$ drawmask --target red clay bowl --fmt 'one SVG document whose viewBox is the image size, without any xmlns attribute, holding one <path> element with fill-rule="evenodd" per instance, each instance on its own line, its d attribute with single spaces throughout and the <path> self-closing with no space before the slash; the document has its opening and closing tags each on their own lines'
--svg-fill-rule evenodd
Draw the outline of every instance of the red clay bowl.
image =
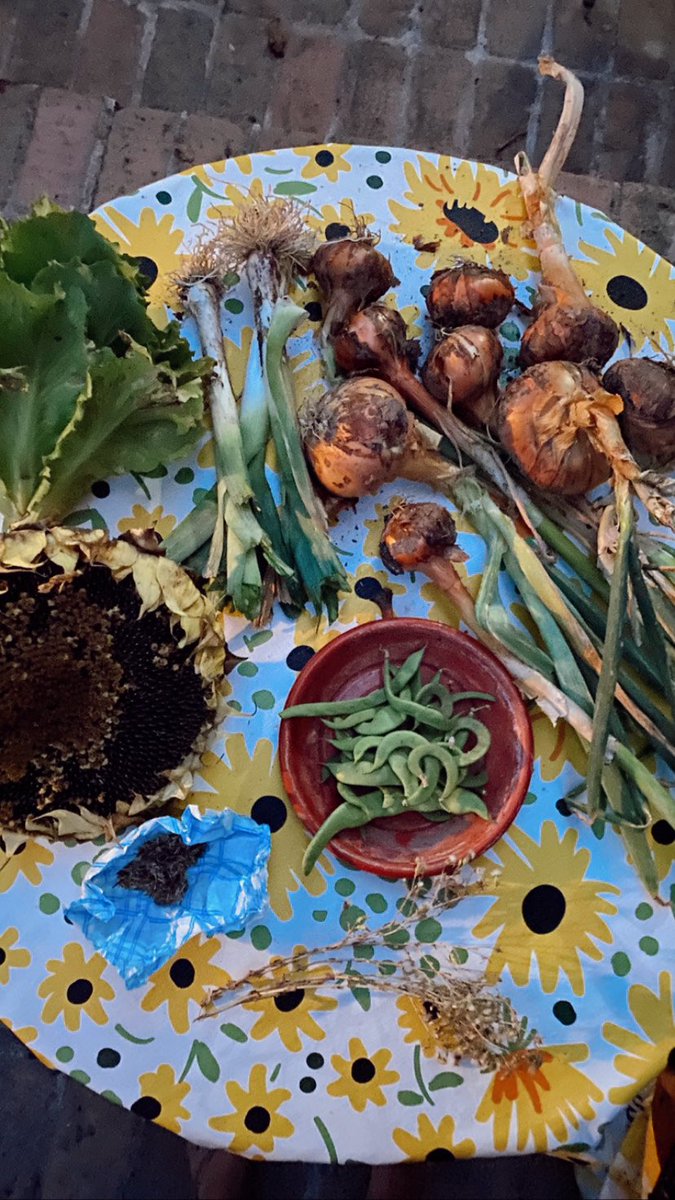
<svg viewBox="0 0 675 1200">
<path fill-rule="evenodd" d="M 417 870 L 426 875 L 438 874 L 484 852 L 501 837 L 518 813 L 528 789 L 533 763 L 533 737 L 528 711 L 509 674 L 494 655 L 473 638 L 435 621 L 412 618 L 399 618 L 360 625 L 329 643 L 303 668 L 288 697 L 287 705 L 360 697 L 381 686 L 385 650 L 389 652 L 393 666 L 401 663 L 415 650 L 426 644 L 423 676 L 428 679 L 440 668 L 443 681 L 452 691 L 486 691 L 496 698 L 479 712 L 493 736 L 486 760 L 488 781 L 483 795 L 491 818 L 486 821 L 473 814 L 455 816 L 439 824 L 414 813 L 376 820 L 364 827 L 338 834 L 329 848 L 350 865 L 390 879 L 411 877 Z M 282 777 L 290 801 L 312 835 L 340 800 L 332 780 L 322 781 L 322 764 L 335 753 L 329 743 L 331 733 L 318 718 L 292 718 L 282 721 L 279 746 Z"/>
</svg>

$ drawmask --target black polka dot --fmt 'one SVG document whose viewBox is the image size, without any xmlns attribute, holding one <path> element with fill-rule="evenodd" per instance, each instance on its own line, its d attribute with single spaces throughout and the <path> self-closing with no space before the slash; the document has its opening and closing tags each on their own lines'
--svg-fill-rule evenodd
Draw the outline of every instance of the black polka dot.
<svg viewBox="0 0 675 1200">
<path fill-rule="evenodd" d="M 302 1003 L 305 994 L 304 989 L 300 988 L 280 994 L 274 997 L 274 1003 L 279 1012 L 290 1012 L 296 1009 Z"/>
<path fill-rule="evenodd" d="M 378 162 L 382 164 L 385 164 L 391 161 L 391 153 L 388 151 L 380 150 L 376 152 L 375 157 Z"/>
<path fill-rule="evenodd" d="M 164 190 L 162 190 L 156 193 L 156 198 L 159 203 L 163 205 L 167 205 L 171 203 L 172 198 L 170 193 Z"/>
<path fill-rule="evenodd" d="M 105 499 L 110 493 L 110 486 L 106 480 L 100 480 L 93 483 L 91 487 L 91 491 L 94 496 L 99 499 Z"/>
<path fill-rule="evenodd" d="M 270 1114 L 264 1107 L 256 1105 L 249 1109 L 246 1114 L 244 1121 L 245 1126 L 250 1132 L 257 1133 L 264 1133 L 268 1128 L 271 1122 Z"/>
<path fill-rule="evenodd" d="M 2 966 L 6 960 L 6 952 L 1 946 L 0 948 L 0 966 Z"/>
<path fill-rule="evenodd" d="M 151 1096 L 142 1096 L 131 1105 L 131 1111 L 144 1118 L 150 1120 L 156 1119 L 161 1114 L 161 1104 L 157 1099 Z"/>
<path fill-rule="evenodd" d="M 367 186 L 374 190 L 379 190 L 383 185 L 383 181 L 381 177 L 377 175 L 371 175 L 366 178 L 366 182 Z"/>
<path fill-rule="evenodd" d="M 302 1092 L 306 1093 L 310 1093 L 316 1090 L 316 1082 L 312 1077 L 306 1076 L 299 1081 L 299 1087 Z"/>
<path fill-rule="evenodd" d="M 497 240 L 499 231 L 497 225 L 491 221 L 486 221 L 485 216 L 479 209 L 462 205 L 456 200 L 450 205 L 446 202 L 443 206 L 443 212 L 447 219 L 455 225 L 468 237 L 473 241 L 483 245 L 489 245 Z"/>
<path fill-rule="evenodd" d="M 358 580 L 355 585 L 354 590 L 357 596 L 362 599 L 371 600 L 380 595 L 382 591 L 382 585 L 375 577 L 365 577 Z"/>
<path fill-rule="evenodd" d="M 568 1027 L 576 1022 L 577 1014 L 572 1004 L 567 1001 L 558 1001 L 553 1006 L 553 1014 L 560 1023 Z"/>
<path fill-rule="evenodd" d="M 368 1083 L 375 1077 L 376 1071 L 374 1064 L 367 1058 L 362 1057 L 357 1059 L 352 1063 L 351 1070 L 351 1075 L 353 1080 L 358 1083 Z"/>
<path fill-rule="evenodd" d="M 93 993 L 93 985 L 89 980 L 81 979 L 77 979 L 70 984 L 66 992 L 66 996 L 69 1003 L 78 1005 L 86 1003 L 91 997 Z"/>
<path fill-rule="evenodd" d="M 541 884 L 530 890 L 526 895 L 522 903 L 522 916 L 527 926 L 533 933 L 543 935 L 551 932 L 559 926 L 565 914 L 566 908 L 566 903 L 564 895 L 557 887 L 547 884 Z"/>
<path fill-rule="evenodd" d="M 430 284 L 425 284 L 420 287 L 420 292 L 423 297 L 426 298 L 430 290 Z"/>
<path fill-rule="evenodd" d="M 556 808 L 561 815 L 565 817 L 569 817 L 573 815 L 571 810 L 568 804 L 564 798 L 560 798 L 556 803 Z"/>
<path fill-rule="evenodd" d="M 350 232 L 349 226 L 338 222 L 332 222 L 327 225 L 325 231 L 325 239 L 328 241 L 338 240 L 349 236 Z"/>
<path fill-rule="evenodd" d="M 142 281 L 146 287 L 150 287 L 154 283 L 158 276 L 158 267 L 156 262 L 150 258 L 145 256 L 135 256 L 134 260 L 142 277 Z"/>
<path fill-rule="evenodd" d="M 606 289 L 609 298 L 616 304 L 626 309 L 635 311 L 644 308 L 648 302 L 648 295 L 645 289 L 638 281 L 627 275 L 616 275 L 607 282 Z"/>
<path fill-rule="evenodd" d="M 195 978 L 195 969 L 192 963 L 187 958 L 178 958 L 172 965 L 169 971 L 170 978 L 176 987 L 183 989 L 191 986 Z"/>
<path fill-rule="evenodd" d="M 251 818 L 259 825 L 267 825 L 273 834 L 283 827 L 287 819 L 287 810 L 285 804 L 279 797 L 272 795 L 266 795 L 258 798 L 253 805 L 251 811 Z"/>
<path fill-rule="evenodd" d="M 307 1066 L 313 1070 L 317 1070 L 324 1066 L 324 1058 L 319 1052 L 311 1052 L 306 1059 Z"/>
<path fill-rule="evenodd" d="M 291 650 L 286 659 L 286 665 L 291 669 L 299 672 L 315 654 L 314 649 L 306 645 L 300 645 Z"/>
<path fill-rule="evenodd" d="M 660 819 L 654 823 L 651 829 L 652 837 L 655 842 L 660 845 L 671 845 L 675 840 L 675 829 L 664 819 Z"/>
<path fill-rule="evenodd" d="M 322 320 L 323 312 L 321 304 L 317 301 L 310 301 L 305 306 L 305 310 L 307 313 L 309 320 L 315 322 L 319 322 Z"/>
<path fill-rule="evenodd" d="M 425 1156 L 425 1161 L 429 1162 L 442 1161 L 452 1161 L 455 1157 L 451 1151 L 443 1147 L 437 1147 Z"/>
<path fill-rule="evenodd" d="M 121 1060 L 121 1056 L 118 1051 L 112 1048 L 103 1048 L 98 1052 L 97 1059 L 97 1064 L 102 1068 L 113 1068 L 117 1066 Z"/>
<path fill-rule="evenodd" d="M 315 156 L 315 161 L 320 167 L 324 168 L 330 166 L 334 161 L 334 156 L 329 150 L 320 150 Z"/>
<path fill-rule="evenodd" d="M 14 852 L 13 857 L 15 857 L 25 852 L 27 848 L 27 843 L 21 843 Z"/>
</svg>

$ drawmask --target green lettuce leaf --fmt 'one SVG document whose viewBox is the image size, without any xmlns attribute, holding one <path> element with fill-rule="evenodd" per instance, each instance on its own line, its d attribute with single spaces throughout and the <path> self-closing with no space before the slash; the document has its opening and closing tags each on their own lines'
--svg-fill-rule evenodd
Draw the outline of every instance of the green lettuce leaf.
<svg viewBox="0 0 675 1200">
<path fill-rule="evenodd" d="M 31 215 L 4 228 L 0 237 L 0 262 L 5 273 L 15 281 L 30 286 L 38 273 L 49 263 L 67 263 L 78 260 L 86 265 L 109 260 L 133 281 L 138 280 L 138 270 L 132 260 L 120 254 L 116 247 L 99 233 L 90 219 L 81 213 L 63 211 L 48 206 L 48 212 Z"/>
<path fill-rule="evenodd" d="M 46 461 L 41 480 L 30 506 L 31 513 L 45 520 L 56 520 L 77 504 L 96 479 L 124 473 L 147 473 L 168 460 L 183 456 L 192 446 L 203 415 L 203 396 L 199 377 L 178 385 L 174 375 L 165 368 L 155 366 L 145 351 L 133 346 L 123 358 L 118 357 L 108 348 L 96 351 L 90 357 L 90 391 L 82 396 L 72 419 L 59 438 L 53 451 Z"/>
<path fill-rule="evenodd" d="M 85 298 L 87 311 L 86 336 L 98 347 L 110 346 L 124 333 L 143 346 L 160 345 L 159 331 L 147 314 L 146 305 L 132 281 L 118 271 L 116 264 L 110 261 L 101 261 L 88 265 L 78 259 L 66 263 L 52 262 L 37 273 L 32 281 L 31 290 L 38 293 L 67 294 L 78 287 Z"/>
<path fill-rule="evenodd" d="M 84 402 L 88 380 L 88 356 L 85 335 L 86 303 L 80 289 L 63 296 L 36 295 L 0 273 L 0 489 L 12 515 L 24 515 L 38 483 L 44 461 L 52 451 L 63 429 L 73 418 L 78 402 Z"/>
</svg>

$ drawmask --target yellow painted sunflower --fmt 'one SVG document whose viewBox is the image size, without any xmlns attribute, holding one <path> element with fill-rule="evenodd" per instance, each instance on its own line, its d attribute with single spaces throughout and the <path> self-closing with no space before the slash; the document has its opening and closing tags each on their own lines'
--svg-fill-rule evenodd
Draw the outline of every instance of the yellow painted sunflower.
<svg viewBox="0 0 675 1200">
<path fill-rule="evenodd" d="M 348 576 L 351 590 L 340 598 L 339 612 L 335 623 L 329 624 L 324 612 L 319 619 L 307 610 L 303 610 L 295 625 L 294 638 L 296 645 L 308 645 L 317 650 L 341 635 L 345 628 L 367 623 L 381 616 L 381 611 L 372 599 L 367 598 L 370 582 L 374 580 L 380 586 L 389 588 L 395 596 L 405 594 L 405 587 L 392 581 L 384 571 L 375 569 L 370 563 L 362 563 L 355 573 Z"/>
<path fill-rule="evenodd" d="M 483 1123 L 492 1122 L 494 1146 L 497 1152 L 506 1151 L 513 1126 L 516 1134 L 518 1151 L 526 1150 L 531 1139 L 533 1152 L 547 1152 L 550 1134 L 559 1144 L 570 1140 L 570 1131 L 578 1129 L 581 1121 L 594 1120 L 597 1105 L 603 1100 L 603 1093 L 588 1076 L 571 1064 L 584 1061 L 590 1056 L 588 1046 L 583 1044 L 563 1046 L 550 1046 L 540 1052 L 541 1064 L 537 1067 L 525 1056 L 514 1056 L 513 1061 L 494 1073 L 476 1112 L 476 1119 Z"/>
<path fill-rule="evenodd" d="M 164 304 L 170 304 L 173 294 L 172 275 L 179 272 L 186 256 L 180 252 L 185 235 L 182 229 L 175 227 L 175 217 L 170 212 L 158 217 L 154 209 L 147 207 L 142 210 L 136 223 L 112 205 L 107 205 L 92 217 L 98 232 L 117 245 L 123 253 L 142 259 L 145 276 L 155 276 L 148 290 L 150 305 L 149 313 L 155 320 Z"/>
<path fill-rule="evenodd" d="M 337 206 L 330 203 L 307 212 L 307 223 L 322 239 L 333 240 L 346 237 L 358 230 L 370 228 L 375 221 L 375 214 L 357 212 L 352 199 L 346 198 L 339 201 Z"/>
<path fill-rule="evenodd" d="M 131 1106 L 131 1111 L 164 1127 L 177 1134 L 181 1133 L 181 1123 L 190 1119 L 190 1113 L 182 1104 L 191 1090 L 188 1082 L 181 1082 L 176 1079 L 175 1071 L 171 1066 L 163 1064 L 154 1072 L 147 1072 L 139 1076 L 140 1096 Z"/>
<path fill-rule="evenodd" d="M 31 953 L 26 949 L 15 947 L 19 937 L 19 931 L 15 928 L 8 928 L 0 937 L 0 986 L 9 983 L 10 973 L 13 969 L 27 967 L 31 961 Z"/>
<path fill-rule="evenodd" d="M 325 1032 L 312 1016 L 313 1012 L 329 1011 L 337 1008 L 337 999 L 320 995 L 315 989 L 300 986 L 292 991 L 285 991 L 275 996 L 262 998 L 247 1003 L 244 1007 L 261 1015 L 252 1028 L 250 1036 L 258 1041 L 264 1039 L 276 1032 L 287 1050 L 297 1052 L 302 1051 L 303 1043 L 300 1035 L 318 1041 L 325 1038 Z M 298 970 L 303 982 L 315 975 L 324 976 L 323 968 L 309 968 L 302 959 L 298 959 Z M 270 974 L 279 982 L 288 980 L 288 968 L 274 967 L 272 962 Z M 301 954 L 305 947 L 295 946 L 295 955 Z"/>
<path fill-rule="evenodd" d="M 23 876 L 32 886 L 38 886 L 42 881 L 42 872 L 41 868 L 52 864 L 54 860 L 54 853 L 37 840 L 32 839 L 18 845 L 12 854 L 0 851 L 0 895 L 10 890 L 19 877 Z"/>
<path fill-rule="evenodd" d="M 382 1048 L 370 1056 L 360 1038 L 352 1038 L 349 1042 L 349 1060 L 337 1054 L 331 1057 L 332 1066 L 337 1073 L 337 1078 L 327 1086 L 328 1094 L 335 1097 L 345 1097 L 356 1112 L 363 1112 L 369 1103 L 382 1107 L 387 1103 L 383 1088 L 394 1084 L 400 1080 L 399 1072 L 387 1069 L 393 1052 Z"/>
<path fill-rule="evenodd" d="M 364 544 L 364 554 L 371 558 L 378 558 L 379 550 L 385 521 L 389 511 L 405 501 L 405 497 L 397 494 L 390 499 L 386 504 L 376 502 L 375 506 L 376 518 L 365 518 L 363 522 L 368 531 Z"/>
<path fill-rule="evenodd" d="M 397 1007 L 401 1013 L 398 1022 L 399 1027 L 407 1031 L 404 1040 L 407 1044 L 420 1045 L 422 1051 L 427 1058 L 437 1057 L 439 1044 L 433 1033 L 432 1024 L 434 1014 L 432 1005 L 413 996 L 402 996 L 397 1001 Z"/>
<path fill-rule="evenodd" d="M 175 515 L 164 514 L 163 505 L 158 505 L 151 511 L 136 503 L 132 510 L 132 516 L 118 520 L 118 532 L 123 533 L 133 530 L 147 530 L 154 531 L 163 539 L 170 534 L 176 523 Z"/>
<path fill-rule="evenodd" d="M 664 1068 L 669 1054 L 675 1045 L 675 1009 L 673 997 L 673 977 L 668 971 L 662 971 L 659 976 L 659 987 L 658 994 L 642 984 L 631 985 L 628 992 L 628 1005 L 640 1034 L 611 1022 L 603 1024 L 603 1038 L 622 1052 L 614 1058 L 614 1068 L 632 1081 L 628 1084 L 612 1088 L 609 1092 L 609 1099 L 614 1104 L 623 1105 L 628 1103 L 632 1097 Z"/>
<path fill-rule="evenodd" d="M 559 777 L 568 762 L 578 774 L 585 775 L 587 767 L 587 755 L 574 731 L 566 722 L 559 720 L 554 726 L 547 716 L 538 708 L 533 709 L 531 716 L 534 738 L 535 757 L 540 760 L 540 772 L 543 780 L 551 781 Z"/>
<path fill-rule="evenodd" d="M 417 1120 L 417 1135 L 400 1128 L 394 1130 L 392 1136 L 396 1145 L 406 1156 L 408 1162 L 439 1161 L 470 1158 L 476 1154 L 476 1144 L 469 1138 L 455 1142 L 455 1120 L 447 1114 L 435 1126 L 427 1114 L 421 1114 Z"/>
<path fill-rule="evenodd" d="M 230 980 L 228 973 L 211 961 L 221 948 L 220 939 L 213 937 L 202 940 L 202 935 L 197 934 L 184 944 L 170 960 L 150 977 L 150 987 L 143 997 L 141 1007 L 146 1011 L 156 1011 L 163 1003 L 167 1005 L 170 1023 L 178 1034 L 186 1033 L 190 1027 L 190 1004 L 194 1011 L 204 1000 L 209 989 L 226 985 Z"/>
<path fill-rule="evenodd" d="M 590 298 L 618 323 L 628 329 L 638 351 L 649 338 L 660 344 L 663 349 L 672 350 L 675 345 L 675 271 L 668 262 L 626 232 L 607 228 L 603 231 L 610 246 L 610 250 L 581 241 L 578 246 L 585 258 L 574 259 L 574 266 Z"/>
<path fill-rule="evenodd" d="M 394 220 L 390 230 L 411 244 L 418 239 L 431 246 L 438 242 L 437 248 L 420 252 L 416 263 L 423 269 L 446 266 L 457 256 L 496 266 L 519 279 L 525 279 L 530 271 L 538 269 L 538 260 L 533 242 L 525 234 L 526 213 L 518 181 L 503 182 L 494 168 L 462 161 L 455 166 L 448 156 L 440 156 L 438 166 L 420 154 L 416 165 L 408 161 L 404 168 L 409 190 L 403 195 L 408 204 L 393 199 L 388 202 Z"/>
<path fill-rule="evenodd" d="M 242 186 L 232 183 L 225 183 L 223 197 L 219 199 L 217 204 L 213 204 L 207 211 L 207 217 L 212 220 L 217 220 L 228 215 L 228 209 L 232 206 L 239 207 L 251 197 L 262 198 L 265 194 L 265 188 L 263 182 L 259 177 L 255 177 L 248 186 Z"/>
<path fill-rule="evenodd" d="M 585 985 L 580 953 L 597 962 L 604 957 L 596 942 L 612 943 L 613 937 L 601 915 L 616 915 L 617 906 L 601 897 L 602 892 L 618 895 L 620 890 L 607 882 L 585 879 L 591 857 L 589 849 L 577 848 L 577 830 L 568 829 L 561 838 L 554 821 L 544 821 L 541 830 L 541 842 L 537 843 L 520 829 L 512 826 L 509 835 L 515 847 L 502 838 L 495 849 L 502 870 L 487 891 L 498 898 L 472 931 L 480 939 L 500 931 L 486 967 L 488 983 L 499 979 L 504 969 L 508 968 L 515 983 L 522 987 L 529 982 L 532 955 L 536 958 L 543 992 L 555 991 L 560 972 L 566 975 L 575 994 L 584 995 Z M 493 860 L 485 859 L 483 865 L 493 865 Z"/>
<path fill-rule="evenodd" d="M 4 1025 L 12 1032 L 15 1037 L 30 1049 L 32 1054 L 41 1062 L 50 1069 L 55 1065 L 33 1046 L 38 1037 L 38 1032 L 36 1028 L 31 1026 L 15 1028 L 11 1020 L 7 1018 L 0 1017 L 0 1023 Z"/>
<path fill-rule="evenodd" d="M 211 163 L 192 166 L 184 169 L 179 174 L 191 177 L 195 176 L 201 183 L 210 188 L 222 182 L 222 177 L 234 162 L 244 174 L 252 174 L 253 166 L 251 155 L 242 155 L 232 159 L 217 160 Z"/>
<path fill-rule="evenodd" d="M 202 810 L 228 808 L 269 825 L 272 833 L 272 852 L 269 864 L 269 894 L 271 907 L 280 920 L 290 920 L 293 911 L 289 896 L 303 886 L 312 896 L 320 896 L 326 889 L 325 874 L 333 871 L 330 860 L 323 855 L 309 877 L 302 874 L 302 859 L 309 840 L 309 835 L 295 813 L 284 792 L 277 756 L 269 740 L 261 739 L 250 756 L 244 735 L 236 734 L 226 738 L 224 755 L 220 758 L 210 751 L 203 756 L 200 774 L 210 791 L 194 791 L 189 802 L 197 804 Z"/>
<path fill-rule="evenodd" d="M 291 1098 L 291 1092 L 283 1088 L 267 1088 L 267 1068 L 262 1063 L 252 1066 L 247 1090 L 234 1080 L 226 1084 L 226 1094 L 235 1111 L 230 1114 L 209 1119 L 210 1127 L 220 1132 L 234 1135 L 227 1148 L 231 1153 L 242 1154 L 256 1146 L 264 1154 L 270 1154 L 274 1149 L 275 1140 L 292 1136 L 294 1127 L 290 1120 L 278 1110 Z"/>
<path fill-rule="evenodd" d="M 114 989 L 102 976 L 108 965 L 101 954 L 95 953 L 87 961 L 81 944 L 72 942 L 64 946 L 62 959 L 50 959 L 46 964 L 49 975 L 38 986 L 38 995 L 46 1000 L 42 1012 L 42 1021 L 47 1024 L 53 1023 L 61 1015 L 67 1029 L 72 1032 L 79 1031 L 83 1014 L 99 1025 L 105 1025 L 109 1019 L 102 1002 L 114 1000 L 115 994 Z"/>
<path fill-rule="evenodd" d="M 351 148 L 351 144 L 341 144 L 331 143 L 324 146 L 295 149 L 293 152 L 307 160 L 301 171 L 302 177 L 306 179 L 325 178 L 332 183 L 336 182 L 341 174 L 351 171 L 351 166 L 344 154 Z"/>
</svg>

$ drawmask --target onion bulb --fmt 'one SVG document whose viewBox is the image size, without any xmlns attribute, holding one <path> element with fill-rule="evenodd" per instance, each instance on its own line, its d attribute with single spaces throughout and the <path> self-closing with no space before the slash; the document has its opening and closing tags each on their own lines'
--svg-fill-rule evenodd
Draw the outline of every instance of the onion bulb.
<svg viewBox="0 0 675 1200">
<path fill-rule="evenodd" d="M 497 381 L 503 357 L 502 346 L 496 334 L 490 329 L 475 325 L 467 325 L 452 332 L 434 347 L 423 371 L 424 383 L 433 396 L 446 403 L 450 403 L 454 412 L 466 423 L 476 428 L 492 425 L 496 416 L 498 397 Z"/>
<path fill-rule="evenodd" d="M 461 325 L 478 325 L 494 329 L 503 322 L 513 306 L 515 296 L 513 287 L 507 275 L 502 271 L 468 261 L 453 268 L 440 269 L 433 274 L 426 298 L 427 307 L 431 320 L 442 329 L 449 330 Z"/>
<path fill-rule="evenodd" d="M 324 341 L 359 309 L 378 299 L 398 283 L 388 259 L 376 249 L 375 237 L 359 231 L 355 237 L 348 237 L 325 242 L 318 247 L 313 258 L 311 268 L 326 301 L 323 324 L 322 337 Z"/>
<path fill-rule="evenodd" d="M 398 477 L 428 482 L 436 487 L 452 480 L 458 471 L 428 446 L 416 429 L 414 420 L 401 397 L 393 387 L 380 379 L 367 376 L 355 376 L 303 410 L 301 418 L 305 451 L 318 480 L 331 493 L 348 499 L 375 493 L 384 484 Z"/>
<path fill-rule="evenodd" d="M 390 514 L 386 521 L 380 545 L 380 555 L 385 566 L 394 574 L 421 569 L 431 559 L 442 559 L 446 561 L 466 561 L 467 555 L 456 546 L 456 526 L 450 512 L 436 503 L 402 504 Z"/>
<path fill-rule="evenodd" d="M 605 372 L 603 382 L 608 391 L 615 392 L 622 398 L 624 405 L 619 421 L 624 440 L 639 464 L 645 468 L 666 468 L 675 463 L 675 368 L 667 363 L 645 358 L 627 358 L 616 363 Z"/>
<path fill-rule="evenodd" d="M 502 398 L 501 440 L 526 475 L 537 487 L 564 495 L 579 496 L 613 477 L 613 484 L 627 481 L 657 521 L 673 527 L 675 509 L 668 497 L 668 486 L 643 475 L 622 438 L 618 420 L 624 406 L 621 397 L 606 390 L 588 367 L 567 362 L 550 362 L 535 365 L 509 384 Z"/>
<path fill-rule="evenodd" d="M 607 457 L 591 433 L 600 412 L 613 421 L 622 409 L 621 400 L 603 389 L 589 368 L 565 362 L 536 364 L 511 382 L 503 395 L 501 437 L 506 448 L 525 474 L 540 488 L 569 496 L 581 495 L 609 479 L 611 470 Z"/>
<path fill-rule="evenodd" d="M 584 92 L 580 81 L 568 70 L 549 58 L 539 59 L 540 72 L 565 83 L 565 96 L 562 114 L 551 143 L 538 171 L 534 170 L 523 152 L 516 157 L 516 167 L 529 221 L 540 258 L 541 278 L 538 297 L 533 310 L 533 321 L 523 335 L 519 361 L 525 367 L 547 361 L 587 362 L 599 367 L 606 363 L 618 346 L 619 330 L 611 317 L 591 303 L 575 273 L 566 252 L 555 213 L 555 182 L 572 145 L 582 113 Z"/>
</svg>

